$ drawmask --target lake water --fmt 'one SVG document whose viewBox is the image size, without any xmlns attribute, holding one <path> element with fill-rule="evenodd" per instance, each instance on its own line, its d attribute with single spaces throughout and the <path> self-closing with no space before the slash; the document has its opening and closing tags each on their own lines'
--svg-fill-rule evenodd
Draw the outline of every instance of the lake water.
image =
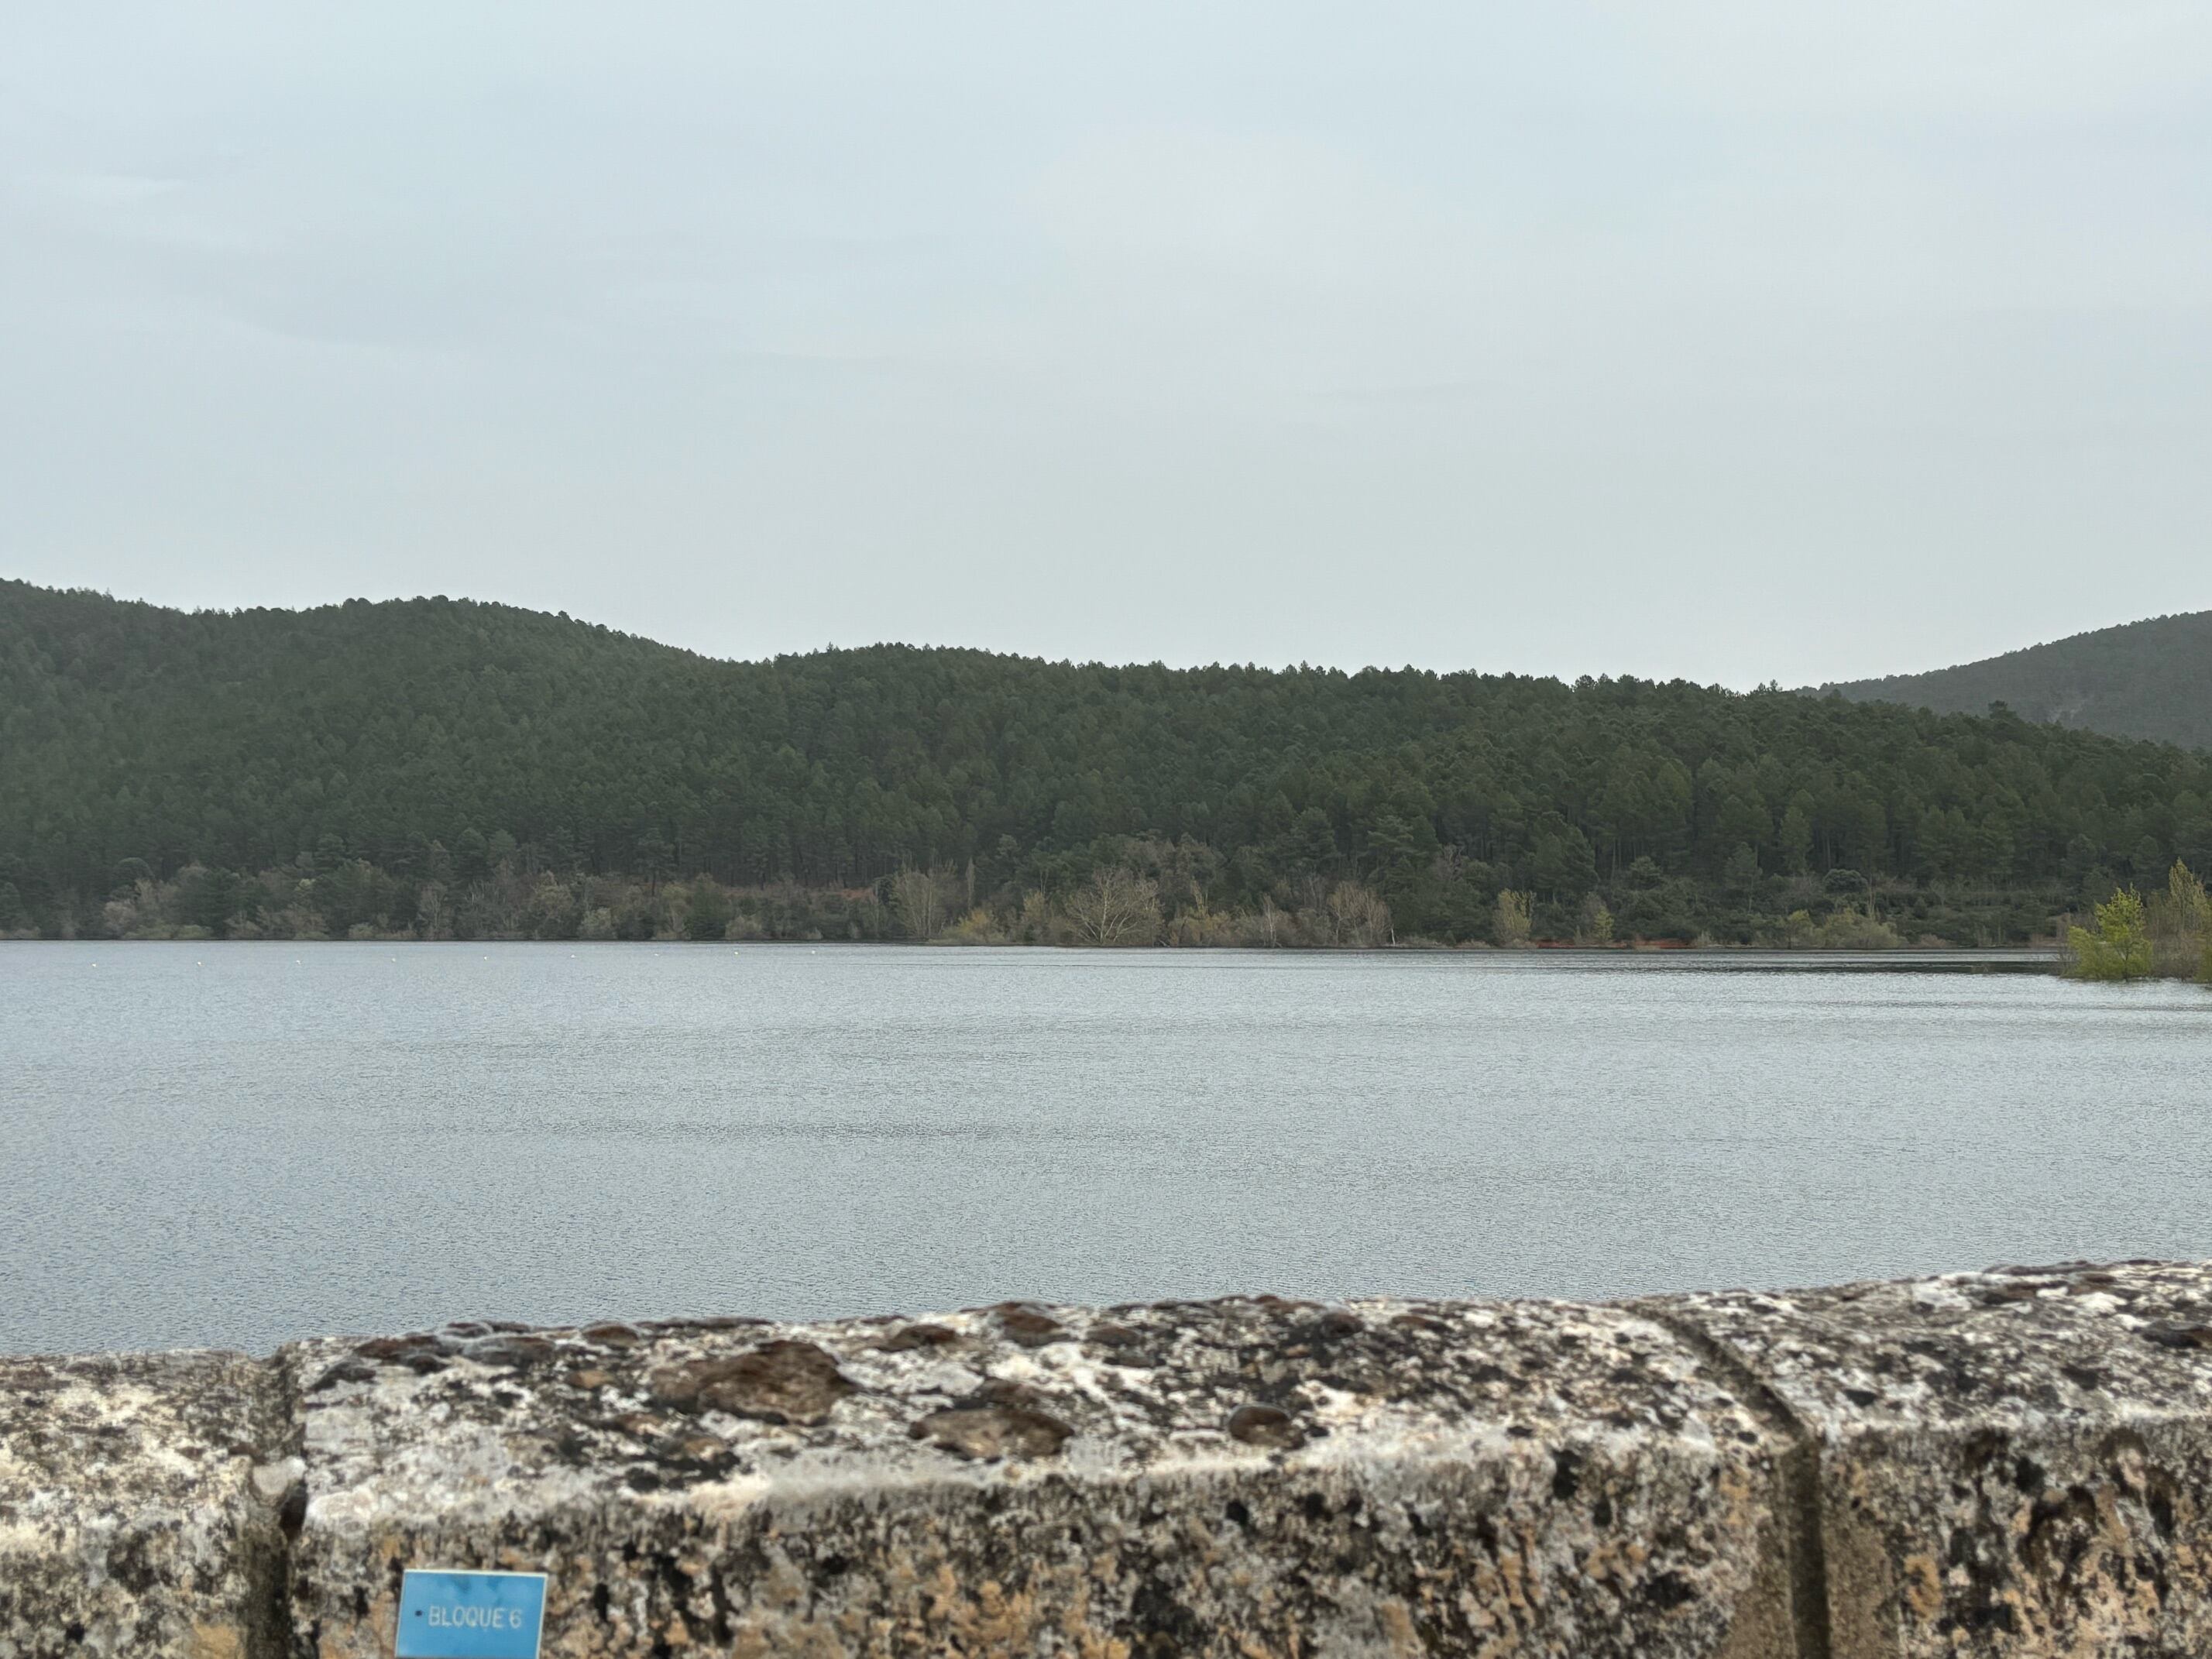
<svg viewBox="0 0 2212 1659">
<path fill-rule="evenodd" d="M 262 1351 L 294 1334 L 404 1329 L 449 1318 L 910 1313 L 1015 1297 L 1108 1302 L 1241 1292 L 1600 1295 L 1743 1284 L 1784 1285 L 2078 1256 L 2212 1256 L 2212 994 L 2189 986 L 2089 988 L 2040 973 L 1880 971 L 1730 957 L 1097 953 L 849 947 L 77 945 L 0 946 L 0 1352 L 212 1343 Z"/>
</svg>

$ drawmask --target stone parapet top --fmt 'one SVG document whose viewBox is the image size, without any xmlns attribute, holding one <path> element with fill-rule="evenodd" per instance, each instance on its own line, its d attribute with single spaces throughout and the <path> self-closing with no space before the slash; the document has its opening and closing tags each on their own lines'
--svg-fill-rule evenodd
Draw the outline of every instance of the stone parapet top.
<svg viewBox="0 0 2212 1659">
<path fill-rule="evenodd" d="M 0 1659 L 51 1655 L 189 1655 L 194 1659 L 245 1659 L 281 1650 L 271 1620 L 283 1573 L 283 1539 L 277 1508 L 297 1485 L 291 1470 L 265 1468 L 266 1449 L 282 1436 L 283 1412 L 274 1370 L 234 1353 L 187 1352 L 164 1354 L 0 1359 Z"/>
<path fill-rule="evenodd" d="M 1245 1298 L 1096 1310 L 1011 1304 L 929 1317 L 790 1323 L 725 1319 L 544 1328 L 466 1322 L 398 1337 L 303 1340 L 265 1362 L 211 1353 L 0 1361 L 0 1659 L 88 1654 L 335 1659 L 392 1653 L 401 1575 L 410 1565 L 546 1572 L 546 1656 L 1223 1655 L 1806 1656 L 2212 1652 L 2212 1267 L 2137 1262 L 2019 1268 L 1804 1291 L 1692 1294 L 1613 1304 Z"/>
</svg>

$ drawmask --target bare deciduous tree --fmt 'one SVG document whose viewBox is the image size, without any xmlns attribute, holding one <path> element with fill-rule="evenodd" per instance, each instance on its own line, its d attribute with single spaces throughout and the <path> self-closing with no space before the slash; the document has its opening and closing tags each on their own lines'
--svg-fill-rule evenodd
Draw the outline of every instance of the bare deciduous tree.
<svg viewBox="0 0 2212 1659">
<path fill-rule="evenodd" d="M 1066 915 L 1076 938 L 1084 944 L 1105 946 L 1151 945 L 1158 941 L 1162 928 L 1162 917 L 1156 884 L 1126 869 L 1115 866 L 1096 869 L 1090 880 L 1076 889 L 1064 902 Z"/>
<path fill-rule="evenodd" d="M 920 942 L 935 938 L 951 921 L 951 881 L 938 873 L 908 868 L 891 878 L 891 905 L 908 938 Z"/>
<path fill-rule="evenodd" d="M 1336 944 L 1366 949 L 1389 941 L 1390 935 L 1389 908 L 1382 897 L 1359 882 L 1346 881 L 1339 883 L 1329 893 L 1327 908 Z"/>
</svg>

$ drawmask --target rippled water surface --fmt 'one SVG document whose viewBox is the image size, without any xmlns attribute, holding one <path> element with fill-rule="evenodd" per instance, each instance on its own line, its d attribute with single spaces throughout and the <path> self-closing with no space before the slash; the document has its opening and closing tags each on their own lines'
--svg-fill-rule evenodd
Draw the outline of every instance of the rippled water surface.
<svg viewBox="0 0 2212 1659">
<path fill-rule="evenodd" d="M 2212 1253 L 2212 995 L 2191 987 L 2090 988 L 2041 975 L 1756 967 L 1744 959 L 1068 952 L 840 947 L 46 945 L 0 950 L 0 1352 L 211 1343 L 261 1350 L 296 1334 L 404 1328 L 451 1317 L 908 1312 L 1019 1297 L 1103 1302 L 1244 1291 L 1608 1295 L 1715 1285 L 1808 1283 L 2012 1261 Z"/>
</svg>

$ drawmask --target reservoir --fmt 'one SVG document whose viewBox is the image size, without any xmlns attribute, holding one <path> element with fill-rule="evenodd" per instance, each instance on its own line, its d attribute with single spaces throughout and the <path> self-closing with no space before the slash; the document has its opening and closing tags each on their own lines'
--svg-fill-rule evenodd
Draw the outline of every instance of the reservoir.
<svg viewBox="0 0 2212 1659">
<path fill-rule="evenodd" d="M 781 945 L 46 944 L 0 945 L 0 1352 L 198 1345 L 264 1351 L 296 1334 L 400 1330 L 447 1320 L 914 1313 L 1017 1297 L 1103 1303 L 1237 1293 L 1612 1296 L 1671 1289 L 1803 1284 L 2069 1257 L 2212 1257 L 2212 993 L 2185 984 L 2088 987 L 2021 958 L 1121 951 Z"/>
</svg>

